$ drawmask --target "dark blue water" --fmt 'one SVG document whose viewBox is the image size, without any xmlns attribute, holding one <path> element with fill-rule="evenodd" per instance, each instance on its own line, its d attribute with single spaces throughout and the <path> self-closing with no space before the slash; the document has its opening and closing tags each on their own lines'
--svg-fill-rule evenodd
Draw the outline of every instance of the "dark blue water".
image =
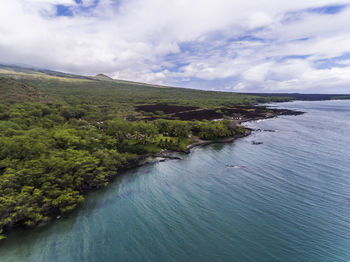
<svg viewBox="0 0 350 262">
<path fill-rule="evenodd" d="M 308 114 L 297 116 L 286 116 L 247 124 L 251 127 L 272 130 L 277 132 L 257 132 L 232 144 L 209 146 L 197 149 L 181 161 L 169 161 L 145 166 L 128 172 L 114 181 L 108 188 L 89 194 L 83 206 L 67 219 L 58 220 L 47 226 L 35 230 L 14 232 L 0 247 L 0 261 L 66 262 L 77 261 L 267 261 L 350 261 L 350 101 L 327 101 L 323 102 L 296 102 L 279 104 L 280 107 L 303 110 Z M 252 140 L 264 142 L 260 145 L 252 145 Z"/>
</svg>

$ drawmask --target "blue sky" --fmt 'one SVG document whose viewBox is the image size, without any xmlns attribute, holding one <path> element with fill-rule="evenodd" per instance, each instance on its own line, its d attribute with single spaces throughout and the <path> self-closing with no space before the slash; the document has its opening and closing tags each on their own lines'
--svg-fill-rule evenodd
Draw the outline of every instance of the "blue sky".
<svg viewBox="0 0 350 262">
<path fill-rule="evenodd" d="M 310 0 L 281 1 L 277 0 L 131 0 L 2 0 L 0 4 L 0 63 L 27 64 L 36 67 L 88 75 L 103 73 L 115 78 L 159 84 L 214 90 L 249 92 L 285 92 L 350 93 L 350 1 Z"/>
</svg>

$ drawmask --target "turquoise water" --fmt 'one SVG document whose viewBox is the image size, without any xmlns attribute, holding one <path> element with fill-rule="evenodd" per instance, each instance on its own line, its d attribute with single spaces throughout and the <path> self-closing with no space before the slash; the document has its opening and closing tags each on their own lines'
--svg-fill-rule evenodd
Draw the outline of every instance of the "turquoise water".
<svg viewBox="0 0 350 262">
<path fill-rule="evenodd" d="M 89 194 L 84 204 L 68 218 L 55 221 L 48 226 L 28 231 L 17 231 L 0 245 L 0 262 L 31 261 L 65 261 L 232 261 L 350 261 L 350 101 L 326 101 L 322 102 L 297 102 L 278 104 L 279 107 L 302 110 L 308 113 L 300 116 L 287 116 L 246 124 L 252 127 L 277 131 L 273 132 L 257 132 L 232 144 L 218 144 L 195 149 L 190 155 L 183 155 L 184 159 L 147 165 L 124 174 L 105 189 Z M 260 145 L 252 145 L 252 140 L 264 143 Z"/>
</svg>

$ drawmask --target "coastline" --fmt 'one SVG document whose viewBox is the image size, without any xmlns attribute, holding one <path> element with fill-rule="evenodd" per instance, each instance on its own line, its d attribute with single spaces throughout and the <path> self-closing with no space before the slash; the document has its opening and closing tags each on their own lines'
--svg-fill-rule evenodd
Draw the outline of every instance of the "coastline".
<svg viewBox="0 0 350 262">
<path fill-rule="evenodd" d="M 181 160 L 181 158 L 173 155 L 179 153 L 190 154 L 193 149 L 203 146 L 219 143 L 231 143 L 240 138 L 246 137 L 250 135 L 255 130 L 244 126 L 240 124 L 251 121 L 255 121 L 269 119 L 284 115 L 295 116 L 300 115 L 306 112 L 286 109 L 270 109 L 274 112 L 264 116 L 260 116 L 240 119 L 241 120 L 237 120 L 237 124 L 243 127 L 246 133 L 213 140 L 204 140 L 198 139 L 187 146 L 185 151 L 162 150 L 158 153 L 152 154 L 141 155 L 129 163 L 127 163 L 125 167 L 121 168 L 116 176 L 122 172 L 135 168 L 140 167 L 146 164 L 164 161 L 168 159 L 169 160 Z M 154 161 L 147 161 L 148 157 L 149 158 L 157 159 Z"/>
<path fill-rule="evenodd" d="M 182 158 L 174 155 L 180 153 L 189 154 L 196 148 L 212 144 L 221 143 L 232 143 L 237 139 L 249 136 L 254 130 L 250 128 L 240 125 L 245 122 L 261 120 L 274 118 L 283 115 L 299 115 L 305 113 L 299 111 L 284 109 L 272 109 L 273 114 L 270 112 L 263 116 L 260 115 L 256 117 L 244 118 L 236 120 L 237 125 L 242 126 L 245 131 L 243 134 L 239 134 L 223 138 L 212 140 L 202 140 L 198 138 L 186 147 L 186 149 L 182 151 L 164 150 L 164 149 L 157 153 L 139 155 L 135 157 L 128 160 L 124 165 L 119 167 L 116 173 L 112 175 L 108 178 L 108 183 L 112 183 L 115 178 L 127 171 L 149 164 L 166 161 L 167 160 L 182 160 Z M 75 209 L 70 212 L 64 214 L 55 212 L 48 214 L 49 218 L 47 221 L 31 226 L 27 227 L 19 226 L 15 226 L 6 229 L 3 233 L 7 236 L 13 230 L 20 227 L 34 230 L 37 227 L 45 226 L 55 220 L 61 219 L 69 216 L 73 211 L 80 207 L 78 205 Z M 84 188 L 82 193 L 85 197 L 89 192 L 101 189 L 95 187 Z M 0 238 L 0 243 L 4 241 L 6 237 L 4 238 Z M 0 236 L 4 236 L 1 233 Z"/>
</svg>

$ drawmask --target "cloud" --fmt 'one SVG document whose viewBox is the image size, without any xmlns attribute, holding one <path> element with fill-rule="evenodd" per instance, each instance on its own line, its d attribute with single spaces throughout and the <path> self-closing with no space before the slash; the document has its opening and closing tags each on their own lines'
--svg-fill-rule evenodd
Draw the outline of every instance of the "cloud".
<svg viewBox="0 0 350 262">
<path fill-rule="evenodd" d="M 106 73 L 112 77 L 152 83 L 223 90 L 255 91 L 350 92 L 349 58 L 345 56 L 350 53 L 350 10 L 348 1 L 317 0 L 301 1 L 255 0 L 247 1 L 215 0 L 50 0 L 5 0 L 0 2 L 0 62 L 26 64 L 44 68 L 84 74 Z M 345 58 L 335 62 L 334 58 L 344 57 Z"/>
</svg>

